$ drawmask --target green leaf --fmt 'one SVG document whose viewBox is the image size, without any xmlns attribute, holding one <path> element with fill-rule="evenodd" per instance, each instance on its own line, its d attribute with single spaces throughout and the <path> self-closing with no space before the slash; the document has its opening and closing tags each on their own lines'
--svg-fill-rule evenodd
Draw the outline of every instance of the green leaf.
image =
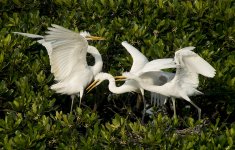
<svg viewBox="0 0 235 150">
<path fill-rule="evenodd" d="M 232 137 L 229 137 L 227 138 L 229 146 L 232 147 L 233 145 L 233 141 Z"/>
<path fill-rule="evenodd" d="M 11 40 L 11 35 L 9 34 L 4 38 L 3 43 L 3 45 L 6 46 L 10 44 Z"/>
<path fill-rule="evenodd" d="M 18 0 L 13 0 L 13 1 L 16 5 L 21 6 L 22 5 L 20 1 Z"/>
<path fill-rule="evenodd" d="M 37 113 L 37 104 L 35 103 L 33 103 L 32 107 L 33 113 Z"/>
<path fill-rule="evenodd" d="M 13 103 L 15 108 L 18 109 L 19 109 L 20 105 L 18 101 L 16 100 L 14 100 Z"/>
</svg>

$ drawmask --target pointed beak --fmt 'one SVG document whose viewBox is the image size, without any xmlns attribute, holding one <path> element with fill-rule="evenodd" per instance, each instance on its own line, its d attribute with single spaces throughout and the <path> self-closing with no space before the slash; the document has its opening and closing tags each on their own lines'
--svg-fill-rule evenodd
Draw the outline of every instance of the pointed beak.
<svg viewBox="0 0 235 150">
<path fill-rule="evenodd" d="M 100 81 L 98 80 L 96 80 L 92 82 L 86 89 L 87 93 L 88 93 L 99 84 L 96 84 Z"/>
<path fill-rule="evenodd" d="M 124 76 L 115 76 L 114 79 L 115 77 L 115 81 L 125 81 L 127 78 Z"/>
<path fill-rule="evenodd" d="M 96 36 L 86 36 L 86 39 L 89 40 L 105 40 L 105 38 Z"/>
</svg>

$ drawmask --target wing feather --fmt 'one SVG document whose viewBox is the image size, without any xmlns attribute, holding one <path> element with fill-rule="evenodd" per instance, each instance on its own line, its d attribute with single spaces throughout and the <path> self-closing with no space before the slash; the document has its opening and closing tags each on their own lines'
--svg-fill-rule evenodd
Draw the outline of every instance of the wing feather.
<svg viewBox="0 0 235 150">
<path fill-rule="evenodd" d="M 216 72 L 216 70 L 206 61 L 197 54 L 196 53 L 192 51 L 195 47 L 187 47 L 177 51 L 175 54 L 175 62 L 177 62 L 181 64 L 182 65 L 187 65 L 186 67 L 197 73 L 207 77 L 214 77 Z"/>
<path fill-rule="evenodd" d="M 78 33 L 77 33 L 65 28 L 58 25 L 53 24 L 51 25 L 53 26 L 48 28 L 47 35 L 43 36 L 34 34 L 15 32 L 14 33 L 18 34 L 32 38 L 39 38 L 40 40 L 36 41 L 46 47 L 49 56 L 51 68 L 51 72 L 55 75 L 55 80 L 62 80 L 69 76 L 72 72 L 73 70 L 87 67 L 86 56 L 87 52 L 88 44 L 87 40 Z"/>
<path fill-rule="evenodd" d="M 51 71 L 54 75 L 56 80 L 62 80 L 69 76 L 72 72 L 74 69 L 78 70 L 79 68 L 83 68 L 87 67 L 86 57 L 88 45 L 88 43 L 85 38 L 82 37 L 79 33 L 73 32 L 57 25 L 52 25 L 53 28 L 49 28 L 49 31 L 46 33 L 49 35 L 44 36 L 45 41 L 47 42 L 51 42 L 52 47 L 53 49 L 51 55 Z"/>
<path fill-rule="evenodd" d="M 175 55 L 174 61 L 178 64 L 175 78 L 173 79 L 181 89 L 181 91 L 185 91 L 187 94 L 188 95 L 193 95 L 201 93 L 201 92 L 196 89 L 199 85 L 199 80 L 198 76 L 199 74 L 203 75 L 207 77 L 214 77 L 215 73 L 215 69 L 207 62 L 193 51 L 194 47 L 186 47 L 176 52 Z"/>
<path fill-rule="evenodd" d="M 144 66 L 139 73 L 139 75 L 140 75 L 147 72 L 160 71 L 163 69 L 172 68 L 176 68 L 176 65 L 173 59 L 174 58 L 168 58 L 164 59 L 156 59 L 149 62 L 144 65 Z"/>
<path fill-rule="evenodd" d="M 139 71 L 147 62 L 148 64 L 148 59 L 137 49 L 128 43 L 128 42 L 125 41 L 121 43 L 131 55 L 132 56 L 133 62 L 132 66 L 130 70 L 130 72 L 134 73 Z"/>
<path fill-rule="evenodd" d="M 172 80 L 175 80 L 178 88 L 180 89 L 178 90 L 182 92 L 180 93 L 187 93 L 187 95 L 194 95 L 198 93 L 196 89 L 199 85 L 198 73 L 197 75 L 197 73 L 190 70 L 184 67 L 185 68 L 177 68 L 175 78 Z"/>
<path fill-rule="evenodd" d="M 197 55 L 189 57 L 184 57 L 183 60 L 185 63 L 186 65 L 187 63 L 188 68 L 190 68 L 196 72 L 204 76 L 209 77 L 211 78 L 215 76 L 216 71 L 209 63 L 199 56 Z"/>
<path fill-rule="evenodd" d="M 54 28 L 49 27 L 49 30 L 53 30 L 57 32 L 67 32 L 74 33 L 74 32 L 61 26 L 54 24 L 50 25 Z"/>
<path fill-rule="evenodd" d="M 30 38 L 39 38 L 39 40 L 37 40 L 37 42 L 43 45 L 46 49 L 48 53 L 49 57 L 49 59 L 51 59 L 52 47 L 51 42 L 47 42 L 45 41 L 43 36 L 34 34 L 27 33 L 17 32 L 13 32 L 13 33 L 29 37 Z"/>
<path fill-rule="evenodd" d="M 17 32 L 13 32 L 13 33 L 25 36 L 32 38 L 43 38 L 43 36 L 34 34 L 27 33 Z"/>
<path fill-rule="evenodd" d="M 39 38 L 40 40 L 36 41 L 46 47 L 49 56 L 51 68 L 51 72 L 55 75 L 55 80 L 62 80 L 69 76 L 74 70 L 78 70 L 87 67 L 86 56 L 87 52 L 88 44 L 87 40 L 78 33 L 77 33 L 65 28 L 58 25 L 53 24 L 51 25 L 53 26 L 48 28 L 47 35 L 43 36 L 34 34 L 15 32 L 14 33 L 18 34 L 32 38 Z"/>
</svg>

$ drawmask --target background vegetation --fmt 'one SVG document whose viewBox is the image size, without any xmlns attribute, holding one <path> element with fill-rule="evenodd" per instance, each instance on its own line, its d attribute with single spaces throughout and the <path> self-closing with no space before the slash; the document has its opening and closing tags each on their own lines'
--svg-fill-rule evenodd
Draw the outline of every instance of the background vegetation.
<svg viewBox="0 0 235 150">
<path fill-rule="evenodd" d="M 36 0 L 0 0 L 0 145 L 1 149 L 47 149 L 51 148 L 70 149 L 113 149 L 117 148 L 132 149 L 235 149 L 235 125 L 234 121 L 235 115 L 235 50 L 235 0 L 187 0 L 183 1 L 173 0 L 145 0 L 141 1 L 127 0 L 51 0 L 44 1 Z M 56 94 L 49 88 L 53 83 L 53 76 L 50 72 L 50 66 L 45 48 L 31 39 L 12 34 L 13 31 L 25 32 L 44 35 L 46 30 L 52 23 L 57 24 L 76 31 L 84 30 L 88 31 L 93 35 L 105 36 L 106 41 L 89 43 L 98 48 L 102 55 L 104 62 L 104 71 L 117 75 L 130 68 L 132 59 L 120 43 L 125 40 L 134 45 L 151 60 L 156 58 L 173 57 L 175 50 L 190 45 L 196 46 L 195 51 L 217 69 L 217 75 L 212 79 L 201 77 L 199 90 L 206 94 L 191 98 L 202 110 L 203 121 L 197 121 L 197 111 L 186 102 L 181 100 L 177 101 L 178 119 L 172 119 L 172 110 L 168 102 L 165 108 L 154 108 L 154 115 L 147 117 L 144 124 L 140 124 L 141 112 L 142 108 L 136 108 L 136 94 L 113 95 L 108 90 L 106 82 L 91 93 L 84 96 L 82 108 L 78 108 L 76 103 L 73 112 L 69 114 L 70 96 Z M 145 98 L 149 100 L 148 92 Z M 89 56 L 91 64 L 93 59 Z"/>
</svg>

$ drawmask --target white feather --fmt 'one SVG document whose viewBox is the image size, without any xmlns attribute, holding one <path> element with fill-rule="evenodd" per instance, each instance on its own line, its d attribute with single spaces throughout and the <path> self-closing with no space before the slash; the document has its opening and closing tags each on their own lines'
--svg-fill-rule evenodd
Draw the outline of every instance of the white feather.
<svg viewBox="0 0 235 150">
<path fill-rule="evenodd" d="M 13 32 L 13 33 L 29 37 L 30 38 L 39 38 L 39 40 L 37 40 L 37 42 L 43 45 L 46 49 L 49 56 L 50 61 L 51 59 L 52 47 L 51 42 L 47 42 L 44 40 L 44 36 L 33 34 L 27 33 L 17 32 Z M 51 65 L 51 62 L 50 63 Z"/>
<path fill-rule="evenodd" d="M 211 78 L 215 76 L 216 70 L 207 62 L 202 58 L 201 57 L 197 55 L 198 56 L 184 57 L 183 59 L 185 63 L 189 67 L 194 71 L 204 76 L 209 77 Z"/>
<path fill-rule="evenodd" d="M 156 59 L 149 62 L 144 65 L 144 66 L 139 73 L 140 74 L 148 72 L 157 71 L 161 71 L 162 69 L 175 68 L 176 68 L 176 65 L 173 59 L 171 58 L 168 58 L 164 59 Z"/>
<path fill-rule="evenodd" d="M 51 71 L 54 75 L 56 80 L 62 80 L 69 76 L 75 68 L 85 68 L 87 67 L 86 56 L 87 52 L 86 50 L 88 47 L 88 42 L 78 33 L 72 32 L 69 30 L 63 28 L 56 25 L 53 25 L 54 28 L 50 28 L 50 31 L 47 33 L 50 34 L 45 36 L 45 40 L 52 43 L 51 44 L 53 49 L 51 57 Z"/>
<path fill-rule="evenodd" d="M 27 33 L 17 32 L 13 32 L 13 33 L 25 36 L 32 38 L 43 38 L 43 36 L 34 34 Z"/>
<path fill-rule="evenodd" d="M 215 73 L 215 72 L 214 68 L 210 66 L 207 62 L 191 50 L 195 49 L 193 48 L 195 47 L 186 47 L 176 52 L 175 55 L 174 60 L 177 65 L 176 74 L 172 80 L 168 82 L 161 86 L 156 85 L 146 84 L 144 80 L 141 78 L 130 73 L 123 73 L 123 74 L 126 78 L 131 79 L 137 81 L 140 86 L 144 89 L 149 91 L 158 93 L 167 96 L 172 97 L 173 104 L 174 108 L 174 115 L 176 115 L 175 102 L 175 98 L 182 98 L 186 100 L 192 104 L 196 109 L 197 107 L 198 112 L 199 120 L 201 116 L 201 109 L 195 104 L 190 100 L 189 96 L 195 95 L 202 94 L 201 92 L 196 89 L 198 87 L 199 83 L 198 75 L 201 74 L 206 76 L 213 77 Z"/>
<path fill-rule="evenodd" d="M 92 79 L 97 73 L 101 71 L 103 65 L 101 55 L 95 47 L 89 46 L 87 41 L 84 36 L 90 34 L 86 32 L 83 32 L 82 35 L 57 25 L 53 24 L 52 27 L 49 27 L 47 33 L 48 35 L 43 36 L 25 33 L 16 32 L 14 33 L 19 34 L 33 38 L 42 38 L 36 42 L 40 43 L 46 47 L 50 59 L 51 71 L 54 75 L 57 83 L 51 86 L 51 89 L 55 90 L 58 93 L 71 95 L 72 99 L 71 110 L 75 93 L 80 97 L 80 103 L 83 94 L 84 88 L 90 83 Z M 88 51 L 95 59 L 95 66 L 88 66 L 86 60 L 86 55 Z"/>
<path fill-rule="evenodd" d="M 211 78 L 215 76 L 216 71 L 211 65 L 197 54 L 196 53 L 192 51 L 195 47 L 187 47 L 177 51 L 175 55 L 175 61 L 176 63 L 180 63 L 181 65 L 182 66 L 186 64 L 187 64 L 187 68 L 188 68 L 193 71 L 197 73 L 207 77 L 211 77 Z"/>
<path fill-rule="evenodd" d="M 121 43 L 131 55 L 133 59 L 133 63 L 131 68 L 130 71 L 130 72 L 134 73 L 139 71 L 147 62 L 148 64 L 148 59 L 137 49 L 128 43 L 128 42 L 125 41 Z"/>
</svg>

